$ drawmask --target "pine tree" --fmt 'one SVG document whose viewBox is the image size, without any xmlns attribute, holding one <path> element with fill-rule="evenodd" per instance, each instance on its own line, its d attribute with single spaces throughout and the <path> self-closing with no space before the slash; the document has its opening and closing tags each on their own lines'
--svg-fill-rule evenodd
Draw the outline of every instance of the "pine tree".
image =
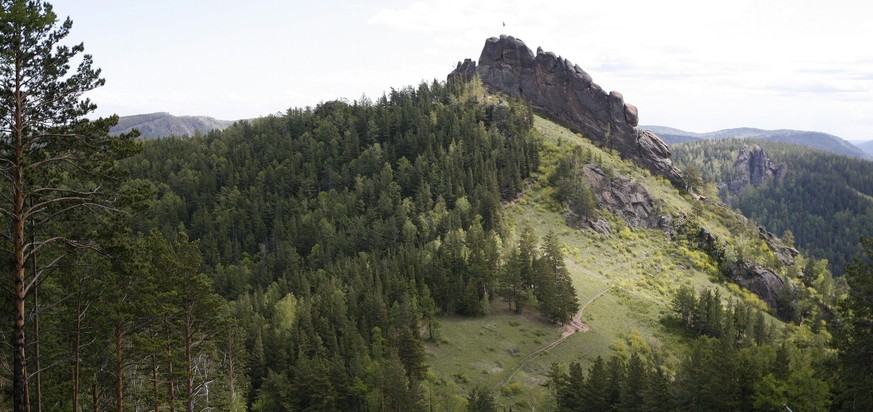
<svg viewBox="0 0 873 412">
<path fill-rule="evenodd" d="M 643 396 L 644 400 L 641 409 L 642 411 L 651 412 L 670 410 L 672 402 L 672 398 L 669 390 L 670 386 L 669 378 L 658 368 L 648 373 L 646 385 L 643 391 Z"/>
<path fill-rule="evenodd" d="M 521 264 L 521 256 L 516 248 L 512 248 L 507 259 L 507 264 L 503 265 L 501 272 L 499 295 L 507 302 L 510 310 L 513 310 L 517 313 L 521 311 L 526 299 L 526 290 L 524 286 L 519 268 Z M 513 303 L 516 307 L 513 309 Z"/>
<path fill-rule="evenodd" d="M 838 352 L 840 383 L 838 390 L 838 400 L 846 410 L 863 410 L 873 405 L 873 367 L 873 263 L 869 263 L 873 256 L 873 238 L 862 238 L 861 243 L 867 259 L 858 258 L 846 267 L 846 279 L 850 287 L 848 297 L 841 304 L 839 311 L 839 321 L 835 334 L 835 346 Z"/>
<path fill-rule="evenodd" d="M 543 239 L 543 251 L 540 265 L 542 269 L 539 298 L 543 310 L 549 318 L 562 324 L 569 322 L 579 309 L 579 304 L 577 295 L 564 260 L 563 254 L 556 234 L 550 231 Z"/>
<path fill-rule="evenodd" d="M 686 190 L 690 192 L 694 192 L 703 186 L 703 182 L 702 177 L 700 170 L 693 166 L 688 166 L 690 167 L 685 168 L 685 174 Z"/>
<path fill-rule="evenodd" d="M 682 284 L 676 292 L 671 302 L 671 306 L 673 310 L 677 315 L 684 328 L 688 329 L 693 328 L 694 311 L 698 303 L 692 287 Z"/>
<path fill-rule="evenodd" d="M 107 209 L 107 186 L 95 183 L 117 173 L 114 160 L 132 154 L 131 136 L 108 137 L 108 129 L 118 121 L 116 117 L 88 122 L 84 117 L 96 109 L 96 105 L 82 97 L 84 93 L 104 84 L 98 69 L 92 67 L 91 55 L 81 55 L 85 47 L 81 44 L 70 47 L 61 44 L 73 25 L 69 18 L 60 24 L 50 5 L 39 1 L 5 0 L 0 11 L 0 176 L 6 204 L 0 206 L 6 221 L 8 243 L 2 245 L 12 263 L 13 296 L 14 308 L 12 403 L 15 411 L 28 410 L 27 361 L 25 331 L 25 300 L 39 282 L 45 267 L 28 271 L 27 261 L 58 244 L 81 245 L 84 241 L 51 226 L 77 208 L 88 206 L 94 210 Z M 81 60 L 76 68 L 71 70 L 71 63 L 80 54 Z"/>
<path fill-rule="evenodd" d="M 633 353 L 627 363 L 627 372 L 623 384 L 620 401 L 618 408 L 619 411 L 642 411 L 644 402 L 644 393 L 647 382 L 647 371 L 643 362 L 637 353 Z"/>
<path fill-rule="evenodd" d="M 419 300 L 422 314 L 422 318 L 428 331 L 428 340 L 435 341 L 438 336 L 438 332 L 440 324 L 437 318 L 437 309 L 436 304 L 430 293 L 429 289 L 425 284 L 422 288 L 421 296 Z"/>
<path fill-rule="evenodd" d="M 497 412 L 497 406 L 493 397 L 488 389 L 481 386 L 475 386 L 470 392 L 467 397 L 468 402 L 467 407 L 467 412 Z"/>
<path fill-rule="evenodd" d="M 606 362 L 606 389 L 605 398 L 610 410 L 615 410 L 622 398 L 624 383 L 627 376 L 626 372 L 627 370 L 625 362 L 619 357 L 614 355 Z"/>
<path fill-rule="evenodd" d="M 537 250 L 536 248 L 538 241 L 537 237 L 529 222 L 525 222 L 522 226 L 519 242 L 517 246 L 518 259 L 515 263 L 519 266 L 516 269 L 520 275 L 522 283 L 525 289 L 530 289 L 535 288 L 538 283 L 538 275 L 535 270 L 535 262 L 537 259 Z"/>
<path fill-rule="evenodd" d="M 584 406 L 590 411 L 607 411 L 610 405 L 607 393 L 610 384 L 608 380 L 606 367 L 602 357 L 598 356 L 590 367 L 583 387 L 582 397 L 584 400 Z"/>
<path fill-rule="evenodd" d="M 585 381 L 585 376 L 581 365 L 577 362 L 572 362 L 569 366 L 569 371 L 561 391 L 561 396 L 559 399 L 559 410 L 578 410 L 585 407 L 585 400 L 583 396 Z"/>
</svg>

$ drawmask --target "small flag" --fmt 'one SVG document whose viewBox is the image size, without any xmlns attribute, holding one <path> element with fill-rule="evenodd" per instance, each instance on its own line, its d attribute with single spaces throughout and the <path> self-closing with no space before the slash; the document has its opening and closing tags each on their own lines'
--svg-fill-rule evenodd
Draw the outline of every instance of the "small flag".
<svg viewBox="0 0 873 412">
<path fill-rule="evenodd" d="M 505 21 L 501 22 L 504 24 L 502 24 L 504 28 L 506 26 Z"/>
</svg>

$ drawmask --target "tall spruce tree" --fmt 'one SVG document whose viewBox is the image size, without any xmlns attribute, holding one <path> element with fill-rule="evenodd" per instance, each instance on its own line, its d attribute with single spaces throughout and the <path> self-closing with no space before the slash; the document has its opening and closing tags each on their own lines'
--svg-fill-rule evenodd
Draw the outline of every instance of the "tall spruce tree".
<svg viewBox="0 0 873 412">
<path fill-rule="evenodd" d="M 840 305 L 839 321 L 835 332 L 835 345 L 838 355 L 840 380 L 838 389 L 837 400 L 841 410 L 866 410 L 873 405 L 873 344 L 873 262 L 873 238 L 865 237 L 860 240 L 866 256 L 864 258 L 858 257 L 851 263 L 846 266 L 846 279 L 850 287 L 848 296 Z"/>
<path fill-rule="evenodd" d="M 540 290 L 541 307 L 547 316 L 554 321 L 564 324 L 570 321 L 580 308 L 576 291 L 569 276 L 569 272 L 566 266 L 558 237 L 554 232 L 550 231 L 543 239 L 543 254 L 541 259 L 543 272 L 541 275 Z"/>
<path fill-rule="evenodd" d="M 104 84 L 99 69 L 93 68 L 91 55 L 83 54 L 83 45 L 68 46 L 61 43 L 73 26 L 69 18 L 60 23 L 50 4 L 38 1 L 4 0 L 0 9 L 0 182 L 2 194 L 0 207 L 4 220 L 2 247 L 10 264 L 10 286 L 13 318 L 12 338 L 13 360 L 12 398 L 14 411 L 29 410 L 27 359 L 25 332 L 25 300 L 62 259 L 63 253 L 50 251 L 57 245 L 83 246 L 87 240 L 67 232 L 56 223 L 83 207 L 102 211 L 109 207 L 106 182 L 119 171 L 114 161 L 133 152 L 132 136 L 108 137 L 108 129 L 117 122 L 117 117 L 92 121 L 84 118 L 97 107 L 82 94 Z M 32 265 L 38 253 L 47 257 L 43 266 Z M 79 64 L 73 69 L 74 60 Z"/>
</svg>

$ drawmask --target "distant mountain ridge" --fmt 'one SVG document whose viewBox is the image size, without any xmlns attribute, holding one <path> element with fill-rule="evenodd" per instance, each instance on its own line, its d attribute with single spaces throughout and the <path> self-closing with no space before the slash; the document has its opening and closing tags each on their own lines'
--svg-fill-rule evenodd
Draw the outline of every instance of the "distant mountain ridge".
<svg viewBox="0 0 873 412">
<path fill-rule="evenodd" d="M 740 138 L 753 139 L 796 144 L 811 147 L 846 156 L 868 160 L 873 160 L 873 154 L 858 147 L 840 137 L 821 132 L 792 130 L 787 129 L 769 130 L 750 128 L 736 128 L 704 133 L 690 132 L 670 127 L 649 125 L 640 127 L 654 132 L 664 141 L 668 144 L 684 143 L 691 141 L 715 139 Z M 870 150 L 873 150 L 873 145 L 871 145 Z"/>
<path fill-rule="evenodd" d="M 866 153 L 872 156 L 873 156 L 873 141 L 866 141 L 868 142 L 857 143 L 856 146 L 858 147 Z"/>
<path fill-rule="evenodd" d="M 135 129 L 139 130 L 141 138 L 156 138 L 172 136 L 192 136 L 198 133 L 207 133 L 212 130 L 222 130 L 234 123 L 233 121 L 221 120 L 206 116 L 177 116 L 164 112 L 152 113 L 120 117 L 117 125 L 110 130 L 111 134 L 125 133 Z"/>
</svg>

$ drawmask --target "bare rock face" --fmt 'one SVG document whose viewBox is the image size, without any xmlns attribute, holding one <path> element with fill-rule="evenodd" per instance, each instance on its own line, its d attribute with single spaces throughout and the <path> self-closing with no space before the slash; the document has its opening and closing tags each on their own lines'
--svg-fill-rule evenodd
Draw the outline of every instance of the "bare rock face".
<svg viewBox="0 0 873 412">
<path fill-rule="evenodd" d="M 739 285 L 751 291 L 757 295 L 768 304 L 768 306 L 779 311 L 778 297 L 783 287 L 785 287 L 784 281 L 778 274 L 767 268 L 745 262 L 737 262 L 732 269 L 730 275 L 733 281 Z"/>
<path fill-rule="evenodd" d="M 465 81 L 470 81 L 476 73 L 476 62 L 468 58 L 462 62 L 458 62 L 457 66 L 450 76 L 458 76 Z"/>
<path fill-rule="evenodd" d="M 593 219 L 588 219 L 586 222 L 589 227 L 596 232 L 601 234 L 607 238 L 611 238 L 612 229 L 608 222 L 602 217 L 595 220 Z"/>
<path fill-rule="evenodd" d="M 660 215 L 650 195 L 644 187 L 628 178 L 618 174 L 609 177 L 602 169 L 587 164 L 582 168 L 586 179 L 594 193 L 599 205 L 619 217 L 630 226 L 654 229 L 668 230 L 673 227 L 672 217 Z"/>
<path fill-rule="evenodd" d="M 760 146 L 756 145 L 749 146 L 745 144 L 741 149 L 734 166 L 739 178 L 729 182 L 722 188 L 722 198 L 729 201 L 731 195 L 739 196 L 743 194 L 749 185 L 756 187 L 761 185 L 774 179 L 778 181 L 785 177 L 788 168 L 784 165 L 774 165 L 765 152 Z"/>
<path fill-rule="evenodd" d="M 538 48 L 535 55 L 520 39 L 503 35 L 487 39 L 477 64 L 468 59 L 459 65 L 448 77 L 469 80 L 477 73 L 488 90 L 525 98 L 534 108 L 571 129 L 607 147 L 617 149 L 623 157 L 632 159 L 656 174 L 662 175 L 679 187 L 685 187 L 681 172 L 673 166 L 667 145 L 652 132 L 638 129 L 638 112 L 635 106 L 625 103 L 622 94 L 614 91 L 608 93 L 592 81 L 591 76 L 578 66 L 563 58 Z"/>
</svg>

